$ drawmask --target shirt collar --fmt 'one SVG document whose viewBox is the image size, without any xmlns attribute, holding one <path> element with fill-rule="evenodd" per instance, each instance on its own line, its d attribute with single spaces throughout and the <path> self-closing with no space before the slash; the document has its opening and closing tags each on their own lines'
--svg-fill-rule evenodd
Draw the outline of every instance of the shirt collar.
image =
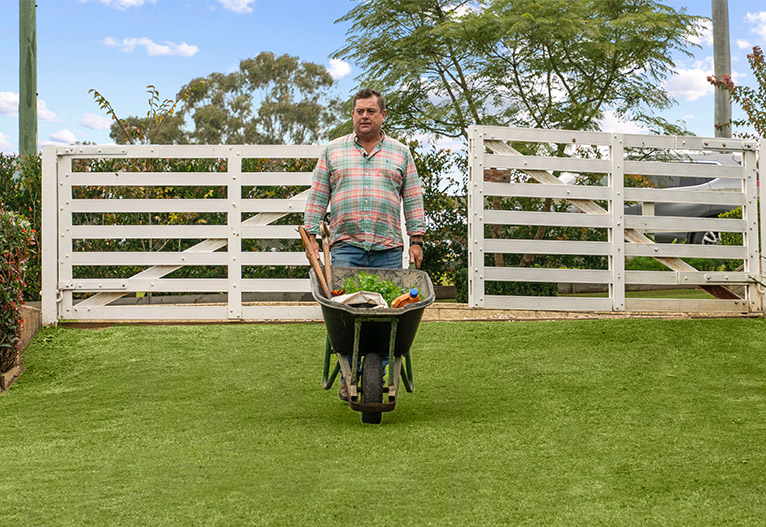
<svg viewBox="0 0 766 527">
<path fill-rule="evenodd" d="M 377 144 L 373 151 L 374 152 L 380 149 L 382 145 L 382 144 L 387 137 L 384 131 L 382 130 L 381 129 L 380 136 L 380 140 Z M 356 133 L 355 131 L 352 135 L 353 142 L 358 146 L 358 147 L 363 149 L 362 145 L 358 142 L 358 138 Z"/>
</svg>

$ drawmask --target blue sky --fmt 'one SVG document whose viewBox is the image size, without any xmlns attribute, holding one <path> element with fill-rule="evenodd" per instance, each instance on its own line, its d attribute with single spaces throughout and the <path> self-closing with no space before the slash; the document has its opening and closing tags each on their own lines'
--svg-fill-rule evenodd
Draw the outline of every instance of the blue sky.
<svg viewBox="0 0 766 527">
<path fill-rule="evenodd" d="M 347 25 L 333 23 L 354 5 L 348 0 L 38 0 L 37 19 L 38 54 L 39 144 L 68 144 L 74 141 L 109 142 L 107 120 L 87 91 L 93 87 L 109 99 L 122 116 L 144 114 L 147 109 L 145 86 L 155 84 L 163 98 L 172 96 L 192 78 L 235 69 L 240 61 L 264 51 L 292 55 L 327 66 L 339 78 L 338 93 L 345 96 L 355 88 L 354 76 L 359 73 L 354 64 L 331 64 L 329 56 L 344 44 Z M 708 34 L 703 37 L 693 59 L 677 57 L 678 75 L 669 80 L 666 87 L 679 103 L 663 115 L 670 120 L 683 119 L 696 135 L 713 135 L 713 94 L 705 79 L 712 71 L 712 36 Z M 0 0 L 0 131 L 0 151 L 8 153 L 18 150 L 18 20 L 19 0 Z M 766 47 L 766 4 L 761 0 L 729 0 L 732 64 L 736 81 L 747 84 L 752 82 L 745 56 L 754 44 Z M 686 7 L 689 13 L 710 17 L 711 0 L 666 2 L 674 8 Z M 608 116 L 603 125 L 606 131 L 640 131 L 630 123 L 618 123 Z"/>
</svg>

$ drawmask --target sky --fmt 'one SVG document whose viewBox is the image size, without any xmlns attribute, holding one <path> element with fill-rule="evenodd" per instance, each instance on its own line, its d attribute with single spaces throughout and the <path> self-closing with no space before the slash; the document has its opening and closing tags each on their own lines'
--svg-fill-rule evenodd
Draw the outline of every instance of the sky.
<svg viewBox="0 0 766 527">
<path fill-rule="evenodd" d="M 110 121 L 87 92 L 95 88 L 111 102 L 120 116 L 144 115 L 148 109 L 146 85 L 155 85 L 162 98 L 173 98 L 180 88 L 194 78 L 237 69 L 239 61 L 265 51 L 296 56 L 303 60 L 325 65 L 338 82 L 337 94 L 350 96 L 356 88 L 355 76 L 361 73 L 355 65 L 329 59 L 344 44 L 349 24 L 334 22 L 354 6 L 351 0 L 37 0 L 38 108 L 39 146 L 80 142 L 111 143 L 108 133 Z M 714 136 L 713 89 L 705 80 L 713 71 L 712 33 L 708 30 L 699 41 L 701 48 L 692 48 L 693 57 L 675 56 L 677 73 L 666 81 L 665 87 L 678 104 L 661 115 L 670 121 L 684 120 L 690 131 L 701 136 Z M 7 154 L 18 151 L 19 47 L 19 0 L 0 0 L 0 151 Z M 732 69 L 735 82 L 752 85 L 754 81 L 745 57 L 755 44 L 766 48 L 766 4 L 761 0 L 729 0 Z M 711 0 L 665 1 L 675 9 L 685 8 L 689 14 L 711 17 Z M 603 123 L 603 131 L 643 133 L 634 123 L 621 123 L 608 114 Z M 742 114 L 735 107 L 734 118 Z"/>
</svg>

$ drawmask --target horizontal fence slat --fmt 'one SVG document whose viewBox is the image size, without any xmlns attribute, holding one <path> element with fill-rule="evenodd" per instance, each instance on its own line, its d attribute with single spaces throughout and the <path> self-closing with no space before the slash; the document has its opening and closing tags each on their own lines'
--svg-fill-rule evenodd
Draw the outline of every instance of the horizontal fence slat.
<svg viewBox="0 0 766 527">
<path fill-rule="evenodd" d="M 59 283 L 60 288 L 77 292 L 194 292 L 202 293 L 217 292 L 226 292 L 228 288 L 228 280 L 224 278 L 165 279 L 138 279 L 134 278 L 116 279 L 107 278 L 103 279 L 77 279 Z"/>
<path fill-rule="evenodd" d="M 610 311 L 612 307 L 612 301 L 608 298 L 574 297 L 553 297 L 485 295 L 484 308 L 493 309 L 532 310 L 553 311 Z"/>
<path fill-rule="evenodd" d="M 583 159 L 577 158 L 555 157 L 520 156 L 497 154 L 486 154 L 484 157 L 484 167 L 525 170 L 562 171 L 596 173 L 609 173 L 611 166 L 610 161 L 601 159 Z"/>
<path fill-rule="evenodd" d="M 503 267 L 485 267 L 484 276 L 485 281 L 543 282 L 568 283 L 610 283 L 612 276 L 611 271 L 605 270 L 577 269 L 570 269 Z"/>
<path fill-rule="evenodd" d="M 706 258 L 729 259 L 743 259 L 747 256 L 746 248 L 742 246 L 728 246 L 693 244 L 678 244 L 674 243 L 652 244 L 639 244 L 625 243 L 625 256 L 669 257 L 686 258 Z"/>
<path fill-rule="evenodd" d="M 197 212 L 201 213 L 208 212 L 227 212 L 228 200 L 220 199 L 169 199 L 71 199 L 71 212 L 75 213 L 88 212 L 103 212 L 107 213 L 114 212 L 130 213 L 149 212 Z"/>
<path fill-rule="evenodd" d="M 652 232 L 655 230 L 660 230 L 674 232 L 701 232 L 706 231 L 729 232 L 741 232 L 745 230 L 746 226 L 746 221 L 741 219 L 721 218 L 709 218 L 666 216 L 625 215 L 625 226 L 629 228 L 645 230 Z"/>
<path fill-rule="evenodd" d="M 250 226 L 242 225 L 242 237 L 248 239 L 299 239 L 300 236 L 297 230 L 297 225 L 263 226 Z"/>
<path fill-rule="evenodd" d="M 307 159 L 318 157 L 326 146 L 322 145 L 212 145 L 196 144 L 194 145 L 132 145 L 128 146 L 114 145 L 81 145 L 60 147 L 55 150 L 58 154 L 70 155 L 74 158 L 99 158 L 104 157 L 125 158 L 148 158 L 193 159 L 224 158 L 239 153 L 244 158 Z"/>
<path fill-rule="evenodd" d="M 306 199 L 242 199 L 242 212 L 268 212 L 303 213 L 305 209 Z"/>
<path fill-rule="evenodd" d="M 484 247 L 486 253 L 523 254 L 531 253 L 536 254 L 555 254 L 578 255 L 610 255 L 612 244 L 605 242 L 571 241 L 547 240 L 535 240 L 513 239 L 509 240 L 489 239 L 484 239 Z"/>
<path fill-rule="evenodd" d="M 581 199 L 608 200 L 611 196 L 610 190 L 606 187 L 577 185 L 553 185 L 518 183 L 507 183 L 485 182 L 483 188 L 485 196 L 526 197 L 542 198 L 565 199 Z"/>
<path fill-rule="evenodd" d="M 136 321 L 140 320 L 195 321 L 215 321 L 219 322 L 227 320 L 229 308 L 225 305 L 186 305 L 161 305 L 127 306 L 123 305 L 111 306 L 74 306 L 72 318 L 83 321 L 92 320 Z M 70 318 L 64 315 L 64 319 Z"/>
<path fill-rule="evenodd" d="M 681 187 L 676 189 L 629 188 L 625 188 L 625 201 L 652 202 L 687 203 L 710 204 L 741 206 L 745 204 L 746 200 L 744 193 L 735 191 L 693 190 L 685 190 Z"/>
<path fill-rule="evenodd" d="M 744 167 L 714 165 L 698 163 L 674 162 L 640 161 L 625 161 L 625 174 L 653 176 L 705 177 L 714 178 L 744 179 Z"/>
<path fill-rule="evenodd" d="M 742 300 L 695 299 L 672 299 L 632 298 L 626 298 L 625 304 L 627 311 L 641 312 L 675 312 L 682 313 L 693 312 L 716 313 L 744 313 L 748 311 L 746 301 Z"/>
<path fill-rule="evenodd" d="M 747 145 L 753 145 L 755 141 L 730 138 L 714 138 L 683 136 L 666 136 L 639 134 L 623 134 L 623 140 L 625 147 L 641 147 L 670 149 L 693 150 L 704 150 L 708 149 L 719 150 L 723 149 L 732 150 L 753 149 L 753 147 L 747 147 Z"/>
<path fill-rule="evenodd" d="M 100 225 L 96 226 L 72 226 L 71 231 L 72 239 L 188 239 L 227 238 L 228 232 L 225 225 L 107 225 Z"/>
<path fill-rule="evenodd" d="M 245 292 L 298 292 L 302 293 L 311 291 L 310 283 L 309 279 L 264 278 L 258 279 L 242 279 L 242 290 Z"/>
<path fill-rule="evenodd" d="M 611 134 L 600 132 L 591 132 L 560 130 L 547 130 L 532 128 L 513 128 L 497 126 L 477 126 L 480 135 L 483 140 L 494 140 L 530 142 L 557 143 L 596 145 L 608 146 L 611 142 Z"/>
<path fill-rule="evenodd" d="M 320 306 L 317 304 L 312 305 L 275 305 L 271 306 L 259 305 L 243 305 L 242 310 L 244 320 L 305 320 L 322 321 L 323 317 Z"/>
<path fill-rule="evenodd" d="M 208 253 L 188 252 L 90 252 L 78 251 L 72 254 L 72 264 L 83 266 L 128 265 L 148 266 L 157 265 L 175 266 L 180 265 L 228 265 L 228 256 L 226 252 L 212 252 Z"/>
<path fill-rule="evenodd" d="M 182 172 L 178 173 L 152 172 L 88 172 L 78 173 L 71 173 L 71 181 L 73 186 L 123 186 L 127 187 L 140 186 L 191 186 L 198 187 L 211 186 L 222 187 L 227 185 L 228 181 L 226 172 Z"/>
<path fill-rule="evenodd" d="M 485 210 L 483 214 L 483 220 L 485 224 L 520 225 L 570 226 L 575 227 L 603 228 L 611 226 L 611 219 L 609 215 L 603 215 L 572 213 L 541 212 L 533 211 L 509 211 Z"/>
<path fill-rule="evenodd" d="M 242 182 L 243 186 L 311 186 L 313 172 L 242 172 Z"/>
<path fill-rule="evenodd" d="M 738 284 L 744 284 L 749 282 L 749 277 L 748 273 L 740 272 L 679 272 L 657 271 L 626 271 L 626 283 L 633 285 L 649 284 L 658 285 L 685 285 Z"/>
<path fill-rule="evenodd" d="M 257 251 L 255 252 L 245 252 L 241 253 L 242 265 L 261 265 L 298 266 L 304 266 L 309 265 L 305 252 L 292 252 L 280 251 L 276 252 L 266 251 Z"/>
</svg>

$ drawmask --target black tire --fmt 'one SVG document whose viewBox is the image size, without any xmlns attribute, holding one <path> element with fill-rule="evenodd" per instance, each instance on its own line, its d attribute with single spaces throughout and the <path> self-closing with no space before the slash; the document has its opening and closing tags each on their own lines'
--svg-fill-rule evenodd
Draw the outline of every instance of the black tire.
<svg viewBox="0 0 766 527">
<path fill-rule="evenodd" d="M 690 234 L 689 238 L 691 244 L 717 245 L 721 245 L 721 233 L 712 231 L 708 231 L 706 232 L 695 232 Z"/>
<path fill-rule="evenodd" d="M 376 354 L 368 354 L 364 356 L 362 365 L 361 386 L 361 401 L 364 403 L 383 403 L 383 369 L 381 357 Z M 361 419 L 363 423 L 370 424 L 381 424 L 382 412 L 361 412 Z"/>
</svg>

